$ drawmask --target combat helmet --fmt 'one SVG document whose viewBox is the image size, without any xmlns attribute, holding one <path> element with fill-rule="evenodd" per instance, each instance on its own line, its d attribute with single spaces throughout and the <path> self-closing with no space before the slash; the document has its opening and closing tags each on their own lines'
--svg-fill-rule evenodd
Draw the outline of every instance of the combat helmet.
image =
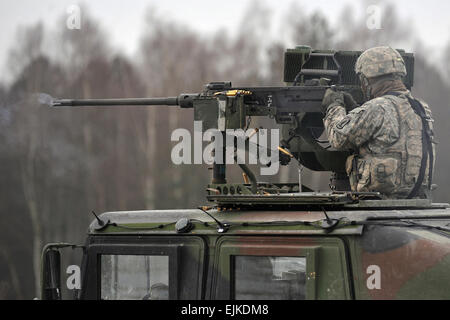
<svg viewBox="0 0 450 320">
<path fill-rule="evenodd" d="M 362 53 L 356 62 L 355 69 L 356 74 L 361 75 L 368 79 L 389 74 L 395 74 L 403 77 L 407 74 L 404 60 L 398 51 L 388 46 L 382 46 L 369 49 Z"/>
</svg>

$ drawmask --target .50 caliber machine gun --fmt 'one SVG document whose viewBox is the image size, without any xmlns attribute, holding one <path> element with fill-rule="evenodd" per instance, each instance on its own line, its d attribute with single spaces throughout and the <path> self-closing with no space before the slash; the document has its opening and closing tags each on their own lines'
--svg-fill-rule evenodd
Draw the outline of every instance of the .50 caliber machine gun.
<svg viewBox="0 0 450 320">
<path fill-rule="evenodd" d="M 348 183 L 344 165 L 349 152 L 335 151 L 319 138 L 324 131 L 321 104 L 325 91 L 330 87 L 350 93 L 358 104 L 362 104 L 364 101 L 358 78 L 353 70 L 360 51 L 317 51 L 305 46 L 300 46 L 285 53 L 284 82 L 288 85 L 284 87 L 233 87 L 231 82 L 213 82 L 206 85 L 203 92 L 192 94 L 181 94 L 177 97 L 159 98 L 106 99 L 70 100 L 52 100 L 53 107 L 74 106 L 138 106 L 163 105 L 194 109 L 194 119 L 202 122 L 204 131 L 211 129 L 219 130 L 225 136 L 227 130 L 248 129 L 248 118 L 258 116 L 273 118 L 282 128 L 281 138 L 279 150 L 281 155 L 297 159 L 301 165 L 315 171 L 330 171 L 334 173 L 334 182 L 333 189 L 339 191 L 347 191 Z M 297 184 L 258 184 L 254 175 L 245 164 L 239 164 L 250 181 L 240 184 L 226 182 L 226 165 L 222 163 L 213 163 L 213 181 L 208 187 L 208 199 L 220 203 L 238 203 L 237 199 L 247 199 L 253 204 L 258 197 L 269 203 L 283 201 L 283 197 L 272 200 L 271 194 L 293 193 L 302 191 Z M 408 89 L 412 88 L 414 73 L 414 56 L 399 49 L 405 61 L 408 73 L 404 81 Z"/>
</svg>

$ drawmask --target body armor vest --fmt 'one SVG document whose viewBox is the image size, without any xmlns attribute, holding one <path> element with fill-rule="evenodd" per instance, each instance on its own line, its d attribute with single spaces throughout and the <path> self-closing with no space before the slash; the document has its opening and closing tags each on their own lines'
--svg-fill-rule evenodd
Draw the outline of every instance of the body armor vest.
<svg viewBox="0 0 450 320">
<path fill-rule="evenodd" d="M 389 99 L 395 107 L 399 124 L 399 138 L 392 144 L 383 149 L 381 153 L 377 154 L 373 153 L 366 145 L 361 146 L 359 154 L 351 157 L 347 160 L 347 172 L 350 178 L 350 183 L 353 191 L 362 192 L 379 192 L 390 198 L 404 198 L 408 197 L 415 186 L 421 170 L 423 154 L 422 145 L 423 126 L 421 117 L 416 114 L 407 97 L 412 98 L 409 92 L 396 95 L 385 95 L 384 98 Z M 426 197 L 423 190 L 426 188 L 421 187 L 419 192 L 413 196 Z M 421 185 L 428 183 L 428 175 L 425 175 Z"/>
</svg>

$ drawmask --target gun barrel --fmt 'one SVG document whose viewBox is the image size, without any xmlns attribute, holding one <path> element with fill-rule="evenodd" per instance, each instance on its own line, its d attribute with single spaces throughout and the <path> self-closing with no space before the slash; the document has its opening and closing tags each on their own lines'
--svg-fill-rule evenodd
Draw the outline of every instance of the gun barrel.
<svg viewBox="0 0 450 320">
<path fill-rule="evenodd" d="M 192 100 L 196 97 L 198 97 L 198 94 L 183 94 L 177 97 L 151 98 L 137 98 L 115 99 L 65 99 L 55 100 L 51 103 L 53 107 L 68 106 L 159 106 L 179 106 L 183 108 L 193 108 Z"/>
</svg>

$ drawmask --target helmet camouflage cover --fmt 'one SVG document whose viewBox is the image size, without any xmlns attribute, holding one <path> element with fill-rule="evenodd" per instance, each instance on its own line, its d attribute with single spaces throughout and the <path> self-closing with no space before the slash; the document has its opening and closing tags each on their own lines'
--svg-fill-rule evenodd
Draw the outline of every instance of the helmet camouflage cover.
<svg viewBox="0 0 450 320">
<path fill-rule="evenodd" d="M 399 52 L 391 47 L 384 46 L 382 47 L 377 47 L 369 49 L 362 53 L 356 62 L 355 69 L 356 74 L 363 74 L 367 79 L 389 74 L 397 74 L 403 77 L 407 75 L 405 64 L 403 59 Z"/>
</svg>

